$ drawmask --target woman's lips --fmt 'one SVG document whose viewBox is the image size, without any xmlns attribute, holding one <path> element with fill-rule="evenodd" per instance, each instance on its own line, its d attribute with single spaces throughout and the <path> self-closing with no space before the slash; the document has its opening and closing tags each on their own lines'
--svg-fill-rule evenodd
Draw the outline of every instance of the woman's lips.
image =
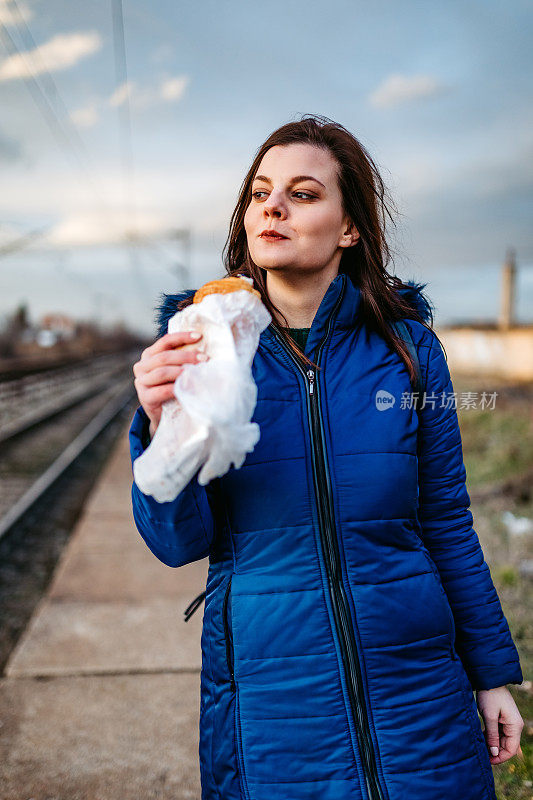
<svg viewBox="0 0 533 800">
<path fill-rule="evenodd" d="M 283 236 L 278 234 L 270 234 L 272 233 L 266 234 L 264 233 L 259 237 L 266 241 L 277 242 L 287 240 L 288 237 Z"/>
</svg>

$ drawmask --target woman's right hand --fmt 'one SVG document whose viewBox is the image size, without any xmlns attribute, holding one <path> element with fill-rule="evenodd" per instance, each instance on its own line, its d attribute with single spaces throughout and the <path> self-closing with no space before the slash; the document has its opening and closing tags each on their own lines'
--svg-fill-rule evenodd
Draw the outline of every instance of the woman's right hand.
<svg viewBox="0 0 533 800">
<path fill-rule="evenodd" d="M 164 334 L 153 344 L 142 351 L 140 360 L 133 365 L 134 384 L 140 403 L 150 420 L 150 434 L 152 437 L 160 421 L 162 404 L 174 397 L 173 384 L 183 368 L 183 364 L 204 361 L 209 358 L 198 343 L 201 338 L 201 333 L 189 332 L 177 332 Z"/>
</svg>

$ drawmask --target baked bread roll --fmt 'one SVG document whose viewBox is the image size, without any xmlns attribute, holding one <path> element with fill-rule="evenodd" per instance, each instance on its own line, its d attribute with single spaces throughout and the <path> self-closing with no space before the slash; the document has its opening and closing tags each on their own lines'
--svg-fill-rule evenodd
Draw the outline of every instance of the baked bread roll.
<svg viewBox="0 0 533 800">
<path fill-rule="evenodd" d="M 243 290 L 251 292 L 261 299 L 260 293 L 254 289 L 251 280 L 244 277 L 229 276 L 221 279 L 211 281 L 205 284 L 199 289 L 195 293 L 193 297 L 193 303 L 199 303 L 206 296 L 210 294 L 226 294 L 232 292 Z"/>
<path fill-rule="evenodd" d="M 251 368 L 261 333 L 271 323 L 271 316 L 261 301 L 260 293 L 253 289 L 252 278 L 229 276 L 206 284 L 195 293 L 192 302 L 172 315 L 167 324 L 168 334 L 196 330 L 202 333 L 202 346 L 208 356 L 206 361 L 185 364 L 173 384 L 173 397 L 163 403 L 159 425 L 150 444 L 133 462 L 134 480 L 141 491 L 154 497 L 157 502 L 173 501 L 198 472 L 197 481 L 202 486 L 225 474 L 232 465 L 239 470 L 247 454 L 252 452 L 260 436 L 259 423 L 252 421 L 257 399 L 257 388 Z"/>
</svg>

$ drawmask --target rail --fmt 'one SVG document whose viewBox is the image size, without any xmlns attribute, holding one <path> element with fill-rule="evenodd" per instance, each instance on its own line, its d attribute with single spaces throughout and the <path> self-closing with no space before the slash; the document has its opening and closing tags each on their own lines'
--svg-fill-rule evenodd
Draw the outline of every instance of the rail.
<svg viewBox="0 0 533 800">
<path fill-rule="evenodd" d="M 0 520 L 0 539 L 24 516 L 31 507 L 68 468 L 111 421 L 130 401 L 135 393 L 132 380 L 128 379 L 120 384 L 118 390 L 100 411 L 64 450 L 60 455 L 15 503 Z"/>
<path fill-rule="evenodd" d="M 92 362 L 74 367 L 68 366 L 0 383 L 0 443 L 10 438 L 104 389 L 128 363 L 128 354 L 108 354 L 95 358 Z"/>
</svg>

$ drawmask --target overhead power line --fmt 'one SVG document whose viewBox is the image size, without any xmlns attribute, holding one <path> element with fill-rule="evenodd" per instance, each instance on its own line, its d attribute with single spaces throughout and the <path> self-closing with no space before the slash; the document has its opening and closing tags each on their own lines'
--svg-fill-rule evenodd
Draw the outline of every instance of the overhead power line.
<svg viewBox="0 0 533 800">
<path fill-rule="evenodd" d="M 112 0 L 112 15 L 116 90 L 124 88 L 124 98 L 118 105 L 119 133 L 123 178 L 124 203 L 125 215 L 130 218 L 128 241 L 128 252 L 132 275 L 138 287 L 144 304 L 150 295 L 141 267 L 138 248 L 136 247 L 139 237 L 136 216 L 137 211 L 132 136 L 130 96 L 129 90 L 122 0 Z"/>
<path fill-rule="evenodd" d="M 81 138 L 71 122 L 69 114 L 52 77 L 48 71 L 44 71 L 49 92 L 55 100 L 51 101 L 37 79 L 31 62 L 36 56 L 29 51 L 20 50 L 4 22 L 0 21 L 0 37 L 6 52 L 10 55 L 18 55 L 26 65 L 27 74 L 23 78 L 37 107 L 41 113 L 61 151 L 69 154 L 78 168 L 82 170 L 101 207 L 105 202 L 91 171 L 92 166 L 87 164 L 90 158 Z M 36 45 L 27 25 L 24 20 L 25 29 L 17 26 L 22 39 L 31 42 L 31 46 L 34 50 Z M 58 114 L 53 102 L 61 106 L 64 113 L 63 120 Z M 14 4 L 17 14 L 20 15 L 20 9 Z"/>
<path fill-rule="evenodd" d="M 67 126 L 69 136 L 74 143 L 73 147 L 79 151 L 92 167 L 93 161 L 77 128 L 72 124 L 69 112 L 64 102 L 53 77 L 41 56 L 36 42 L 16 0 L 10 0 L 17 19 L 16 26 L 20 36 L 27 49 L 26 57 L 31 53 L 31 59 L 36 62 L 43 81 L 44 89 L 50 104 L 58 106 Z"/>
<path fill-rule="evenodd" d="M 116 89 L 124 88 L 125 92 L 123 101 L 118 104 L 119 128 L 121 154 L 124 185 L 124 201 L 126 209 L 135 216 L 136 207 L 135 200 L 135 185 L 131 117 L 131 110 L 128 79 L 122 0 L 112 0 L 113 39 L 114 45 L 115 75 Z M 135 220 L 132 218 L 132 230 L 135 231 Z"/>
</svg>

